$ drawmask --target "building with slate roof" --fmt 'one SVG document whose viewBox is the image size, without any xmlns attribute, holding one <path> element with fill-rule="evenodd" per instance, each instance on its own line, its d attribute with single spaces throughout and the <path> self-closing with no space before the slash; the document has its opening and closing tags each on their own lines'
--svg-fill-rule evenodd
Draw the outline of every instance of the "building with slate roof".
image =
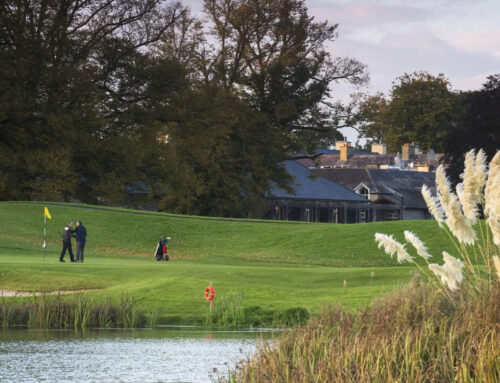
<svg viewBox="0 0 500 383">
<path fill-rule="evenodd" d="M 365 197 L 371 202 L 367 221 L 379 221 L 403 219 L 429 219 L 431 216 L 421 194 L 422 185 L 426 185 L 431 189 L 435 188 L 435 174 L 430 172 L 422 172 L 398 170 L 364 169 L 317 169 L 313 172 L 318 176 L 326 178 L 343 186 Z"/>
<path fill-rule="evenodd" d="M 293 194 L 281 189 L 273 188 L 271 194 L 272 209 L 267 217 L 273 219 L 321 222 L 350 223 L 410 219 L 429 219 L 431 216 L 421 194 L 422 185 L 426 185 L 431 189 L 435 189 L 435 175 L 431 170 L 437 166 L 441 157 L 433 153 L 425 154 L 416 146 L 409 144 L 402 145 L 402 154 L 386 154 L 386 144 L 373 144 L 371 153 L 353 150 L 347 141 L 338 141 L 334 149 L 318 149 L 313 159 L 298 154 L 296 161 L 286 161 L 286 170 L 294 177 Z"/>
<path fill-rule="evenodd" d="M 366 222 L 370 212 L 370 201 L 365 197 L 329 179 L 322 177 L 312 177 L 311 170 L 295 161 L 286 161 L 284 165 L 288 173 L 293 176 L 292 193 L 280 188 L 273 187 L 269 198 L 271 202 L 271 209 L 266 218 L 281 220 L 286 220 L 316 222 L 349 223 Z"/>
</svg>

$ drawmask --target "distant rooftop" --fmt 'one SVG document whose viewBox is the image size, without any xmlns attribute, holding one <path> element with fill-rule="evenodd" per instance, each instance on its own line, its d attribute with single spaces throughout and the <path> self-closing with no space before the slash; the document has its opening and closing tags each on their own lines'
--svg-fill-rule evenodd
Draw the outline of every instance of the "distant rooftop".
<svg viewBox="0 0 500 383">
<path fill-rule="evenodd" d="M 352 190 L 362 183 L 369 188 L 371 193 L 391 195 L 401 195 L 404 199 L 404 204 L 407 207 L 420 208 L 427 208 L 421 194 L 421 189 L 424 184 L 434 189 L 435 181 L 435 174 L 427 172 L 414 172 L 395 170 L 369 169 L 317 169 L 312 172 L 317 175 L 338 183 Z"/>
<path fill-rule="evenodd" d="M 320 155 L 314 159 L 304 158 L 296 160 L 308 168 L 345 168 L 364 169 L 368 167 L 378 167 L 382 166 L 389 167 L 395 165 L 395 160 L 399 153 L 380 154 L 362 151 L 350 150 L 347 161 L 340 161 L 340 151 L 333 149 L 318 149 L 315 154 Z M 409 161 L 403 161 L 407 168 L 411 162 L 414 166 L 428 166 L 435 169 L 438 165 L 443 156 L 442 154 L 435 154 L 434 158 L 430 159 L 428 155 L 424 154 L 412 154 Z"/>
<path fill-rule="evenodd" d="M 321 177 L 311 178 L 311 170 L 295 161 L 286 161 L 284 165 L 288 173 L 294 177 L 294 182 L 292 186 L 295 192 L 293 195 L 282 189 L 275 187 L 272 188 L 271 195 L 276 198 L 304 199 L 315 200 L 328 200 L 339 201 L 362 202 L 367 202 L 367 199 L 334 181 Z"/>
</svg>

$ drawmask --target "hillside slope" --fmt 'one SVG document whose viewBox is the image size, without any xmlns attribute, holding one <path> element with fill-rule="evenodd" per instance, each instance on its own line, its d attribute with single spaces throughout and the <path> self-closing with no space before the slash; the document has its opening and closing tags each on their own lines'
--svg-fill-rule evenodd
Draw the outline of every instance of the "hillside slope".
<svg viewBox="0 0 500 383">
<path fill-rule="evenodd" d="M 67 220 L 83 220 L 88 232 L 88 255 L 98 256 L 107 254 L 122 255 L 152 256 L 157 242 L 163 235 L 173 237 L 169 247 L 173 259 L 188 259 L 198 262 L 232 264 L 251 263 L 279 263 L 307 265 L 325 265 L 338 267 L 391 266 L 398 265 L 395 261 L 381 254 L 374 241 L 374 233 L 379 232 L 394 234 L 397 239 L 403 240 L 403 230 L 412 230 L 429 245 L 430 252 L 438 256 L 442 250 L 453 250 L 448 239 L 434 221 L 402 221 L 347 225 L 226 219 L 184 216 L 119 209 L 113 209 L 82 205 L 0 202 L 0 254 L 14 254 L 20 251 L 41 254 L 43 239 L 43 206 L 48 206 L 53 219 L 48 221 L 47 254 L 53 257 L 60 251 L 60 233 Z"/>
</svg>

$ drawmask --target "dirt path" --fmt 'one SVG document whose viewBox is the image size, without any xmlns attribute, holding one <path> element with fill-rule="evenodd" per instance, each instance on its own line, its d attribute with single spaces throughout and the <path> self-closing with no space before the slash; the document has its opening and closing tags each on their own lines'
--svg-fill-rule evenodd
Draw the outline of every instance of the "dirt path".
<svg viewBox="0 0 500 383">
<path fill-rule="evenodd" d="M 95 291 L 99 289 L 77 290 L 63 290 L 44 292 L 33 292 L 17 291 L 0 289 L 0 297 L 18 297 L 31 296 L 36 295 L 34 296 L 47 295 L 72 294 L 73 293 L 84 292 Z"/>
</svg>

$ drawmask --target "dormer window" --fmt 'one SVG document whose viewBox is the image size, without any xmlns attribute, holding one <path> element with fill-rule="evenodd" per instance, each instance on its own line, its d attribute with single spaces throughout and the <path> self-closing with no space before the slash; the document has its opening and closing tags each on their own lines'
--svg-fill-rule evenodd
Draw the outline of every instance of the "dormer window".
<svg viewBox="0 0 500 383">
<path fill-rule="evenodd" d="M 361 184 L 357 187 L 356 187 L 354 191 L 358 194 L 359 194 L 366 198 L 369 198 L 370 192 L 370 190 L 363 184 Z"/>
</svg>

